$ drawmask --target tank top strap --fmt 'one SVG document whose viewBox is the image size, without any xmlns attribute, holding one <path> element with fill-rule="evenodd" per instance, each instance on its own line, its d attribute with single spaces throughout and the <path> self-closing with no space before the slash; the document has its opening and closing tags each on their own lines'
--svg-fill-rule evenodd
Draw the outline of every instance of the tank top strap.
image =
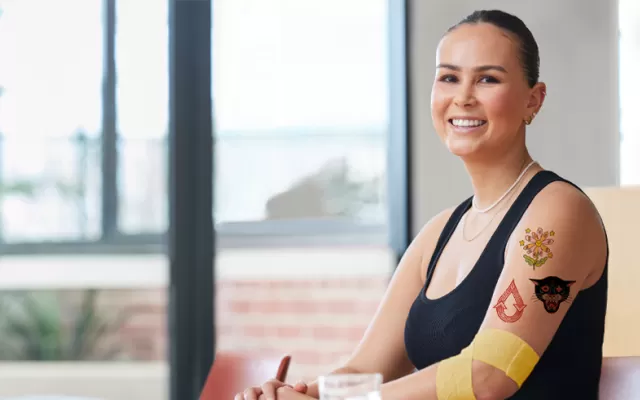
<svg viewBox="0 0 640 400">
<path fill-rule="evenodd" d="M 425 288 L 429 285 L 436 263 L 449 240 L 463 216 L 467 212 L 471 206 L 472 198 L 474 197 L 470 197 L 458 205 L 449 218 L 442 231 L 437 242 L 428 265 Z"/>
<path fill-rule="evenodd" d="M 493 238 L 499 239 L 499 245 L 504 249 L 510 237 L 513 232 L 533 200 L 541 190 L 551 183 L 557 181 L 566 181 L 555 173 L 547 170 L 542 170 L 535 174 L 518 196 L 507 212 L 503 220 L 499 225 Z M 490 241 L 489 245 L 493 245 Z"/>
</svg>

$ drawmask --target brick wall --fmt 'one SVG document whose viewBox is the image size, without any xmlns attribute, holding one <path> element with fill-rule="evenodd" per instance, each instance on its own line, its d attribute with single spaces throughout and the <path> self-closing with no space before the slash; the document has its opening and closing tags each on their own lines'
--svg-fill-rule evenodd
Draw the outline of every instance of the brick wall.
<svg viewBox="0 0 640 400">
<path fill-rule="evenodd" d="M 264 357 L 279 357 L 285 354 L 292 354 L 292 363 L 289 374 L 290 380 L 311 379 L 334 368 L 348 356 L 358 343 L 376 310 L 387 284 L 389 277 L 385 275 L 367 277 L 319 278 L 304 280 L 268 280 L 226 279 L 218 283 L 216 305 L 217 335 L 217 351 L 246 352 Z M 127 358 L 139 360 L 166 360 L 167 341 L 166 330 L 166 294 L 164 290 L 110 290 L 102 293 L 101 301 L 104 307 L 111 309 L 129 310 L 133 316 L 120 330 L 116 339 L 124 347 Z"/>
<path fill-rule="evenodd" d="M 388 276 L 371 277 L 318 279 L 310 280 L 280 280 L 260 281 L 242 280 L 224 281 L 219 284 L 217 303 L 218 351 L 232 351 L 247 352 L 267 357 L 278 357 L 286 353 L 293 355 L 289 376 L 290 380 L 309 379 L 329 371 L 345 359 L 357 345 L 376 310 L 387 284 Z"/>
</svg>

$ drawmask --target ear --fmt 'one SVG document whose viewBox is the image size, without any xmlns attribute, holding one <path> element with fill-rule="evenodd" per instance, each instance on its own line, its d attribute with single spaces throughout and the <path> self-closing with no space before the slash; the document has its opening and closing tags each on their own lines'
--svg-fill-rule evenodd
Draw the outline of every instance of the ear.
<svg viewBox="0 0 640 400">
<path fill-rule="evenodd" d="M 531 87 L 527 107 L 527 115 L 533 115 L 538 113 L 542 106 L 545 100 L 546 96 L 546 84 L 542 82 L 538 82 L 532 89 Z"/>
<path fill-rule="evenodd" d="M 573 286 L 572 285 L 577 281 L 569 281 L 566 283 L 567 287 Z"/>
<path fill-rule="evenodd" d="M 536 279 L 530 279 L 530 281 L 532 281 L 537 287 L 540 284 L 540 280 Z"/>
</svg>

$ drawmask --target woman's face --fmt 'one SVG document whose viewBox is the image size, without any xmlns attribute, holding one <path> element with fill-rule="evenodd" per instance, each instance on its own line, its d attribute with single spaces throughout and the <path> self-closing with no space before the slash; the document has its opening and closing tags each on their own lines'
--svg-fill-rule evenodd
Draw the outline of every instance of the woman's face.
<svg viewBox="0 0 640 400">
<path fill-rule="evenodd" d="M 432 89 L 431 108 L 434 126 L 439 136 L 453 154 L 463 157 L 474 158 L 485 156 L 495 157 L 520 143 L 524 147 L 524 119 L 532 115 L 541 105 L 544 88 L 540 83 L 533 89 L 529 87 L 519 56 L 519 43 L 515 38 L 491 24 L 463 24 L 447 34 L 441 41 L 437 51 L 437 69 Z"/>
</svg>

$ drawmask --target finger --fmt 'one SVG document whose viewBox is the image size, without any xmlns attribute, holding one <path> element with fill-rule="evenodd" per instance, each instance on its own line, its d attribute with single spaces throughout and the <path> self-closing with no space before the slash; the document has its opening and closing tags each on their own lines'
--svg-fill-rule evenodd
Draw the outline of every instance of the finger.
<svg viewBox="0 0 640 400">
<path fill-rule="evenodd" d="M 262 393 L 263 393 L 266 400 L 276 400 L 276 389 L 282 384 L 278 385 L 278 382 L 276 382 L 270 381 L 262 385 L 261 390 L 262 388 Z"/>
<path fill-rule="evenodd" d="M 283 382 L 287 380 L 286 379 L 289 367 L 291 360 L 291 356 L 287 355 L 285 356 L 284 356 L 280 363 L 276 376 L 276 380 Z"/>
<path fill-rule="evenodd" d="M 294 390 L 300 393 L 306 393 L 308 389 L 308 386 L 303 382 L 299 382 L 294 385 Z"/>
<path fill-rule="evenodd" d="M 297 399 L 307 399 L 308 397 L 294 390 L 293 388 L 289 387 L 280 387 L 277 391 L 278 400 Z"/>
<path fill-rule="evenodd" d="M 234 400 L 244 400 L 244 395 L 243 393 L 239 393 L 235 395 Z"/>
<path fill-rule="evenodd" d="M 244 391 L 244 396 L 243 400 L 258 400 L 259 392 L 259 391 L 254 390 L 257 388 L 251 388 Z"/>
</svg>

